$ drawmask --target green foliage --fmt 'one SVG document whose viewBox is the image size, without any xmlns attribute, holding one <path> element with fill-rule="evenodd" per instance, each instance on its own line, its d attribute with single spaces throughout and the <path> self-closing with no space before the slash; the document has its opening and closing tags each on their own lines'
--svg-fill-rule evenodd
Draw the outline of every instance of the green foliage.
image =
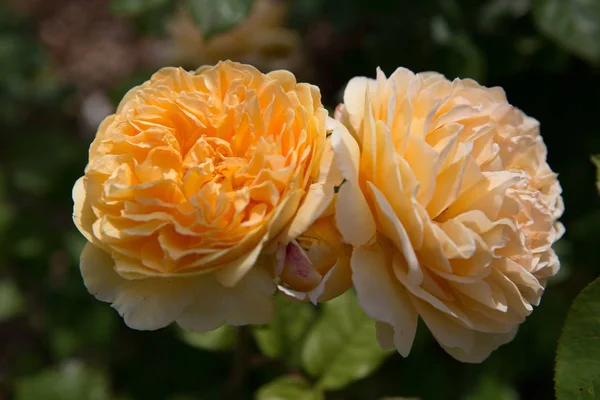
<svg viewBox="0 0 600 400">
<path fill-rule="evenodd" d="M 482 53 L 469 36 L 460 30 L 453 30 L 445 19 L 440 16 L 437 16 L 432 19 L 431 28 L 433 40 L 441 47 L 439 52 L 448 59 L 448 66 L 454 76 L 469 77 L 478 80 L 482 79 L 485 69 L 485 60 Z"/>
<path fill-rule="evenodd" d="M 586 287 L 575 300 L 568 314 L 559 342 L 556 360 L 556 396 L 558 400 L 583 399 L 597 399 L 600 391 L 600 278 Z"/>
<path fill-rule="evenodd" d="M 543 32 L 569 50 L 582 57 L 596 63 L 600 63 L 600 3 L 596 0 L 534 0 L 534 13 L 535 21 Z"/>
<path fill-rule="evenodd" d="M 223 326 L 212 331 L 202 333 L 186 331 L 181 331 L 182 340 L 193 347 L 205 350 L 214 351 L 226 351 L 231 349 L 235 340 L 235 331 L 233 327 L 229 326 Z"/>
<path fill-rule="evenodd" d="M 483 376 L 473 389 L 463 400 L 518 400 L 519 397 L 515 390 L 497 377 L 492 375 L 486 375 L 488 376 Z"/>
<path fill-rule="evenodd" d="M 184 0 L 187 8 L 197 24 L 201 28 L 205 38 L 209 38 L 219 33 L 229 30 L 242 21 L 248 14 L 252 6 L 253 0 L 221 0 L 217 1 L 211 0 Z"/>
<path fill-rule="evenodd" d="M 4 321 L 22 312 L 24 299 L 18 287 L 12 281 L 6 280 L 2 280 L 0 283 L 0 322 Z"/>
<path fill-rule="evenodd" d="M 407 397 L 402 397 L 397 396 L 393 397 L 384 397 L 378 400 L 420 400 L 419 398 Z"/>
<path fill-rule="evenodd" d="M 25 193 L 36 196 L 41 196 L 49 193 L 52 189 L 53 182 L 46 177 L 58 175 L 65 169 L 69 167 L 77 157 L 78 145 L 71 140 L 58 132 L 47 130 L 29 134 L 29 140 L 14 145 L 12 154 L 6 156 L 5 161 L 12 171 L 11 179 L 15 188 Z M 43 169 L 38 168 L 37 160 L 44 159 L 48 148 L 55 148 L 55 155 L 47 160 Z"/>
<path fill-rule="evenodd" d="M 80 362 L 73 361 L 62 365 L 57 368 L 43 371 L 36 375 L 19 380 L 16 385 L 16 400 L 107 400 L 111 399 L 108 389 L 108 385 L 106 377 L 99 372 L 91 369 Z"/>
<path fill-rule="evenodd" d="M 167 25 L 174 11 L 177 1 L 171 0 L 111 0 L 108 7 L 111 13 L 120 18 L 126 18 L 132 21 L 137 31 L 144 36 L 153 37 L 159 37 L 165 34 Z"/>
<path fill-rule="evenodd" d="M 591 158 L 593 162 L 597 169 L 597 176 L 596 180 L 597 180 L 596 184 L 599 192 L 600 192 L 600 154 L 596 155 Z"/>
<path fill-rule="evenodd" d="M 290 399 L 299 400 L 320 400 L 324 399 L 323 393 L 313 389 L 307 381 L 300 377 L 294 376 L 282 376 L 265 385 L 258 390 L 255 397 L 255 400 L 286 400 Z"/>
<path fill-rule="evenodd" d="M 354 292 L 350 291 L 345 294 L 323 305 L 323 313 L 308 335 L 302 354 L 303 365 L 311 376 L 318 378 L 318 386 L 325 389 L 340 389 L 355 380 L 363 378 L 373 372 L 391 352 L 381 349 L 376 339 L 374 322 L 363 313 L 359 306 Z"/>
<path fill-rule="evenodd" d="M 48 330 L 50 348 L 52 352 L 56 357 L 64 359 L 74 356 L 80 351 L 91 348 L 95 346 L 99 347 L 106 346 L 113 339 L 116 332 L 117 326 L 113 310 L 101 304 L 95 304 L 87 308 L 86 312 L 76 321 L 54 322 Z"/>
<path fill-rule="evenodd" d="M 278 359 L 283 359 L 291 365 L 298 366 L 302 341 L 314 321 L 315 315 L 315 310 L 313 306 L 309 304 L 291 301 L 281 296 L 277 296 L 276 309 L 276 314 L 273 320 L 269 324 L 262 326 L 258 326 L 253 329 L 254 336 L 258 346 L 262 353 L 271 358 Z"/>
<path fill-rule="evenodd" d="M 272 390 L 291 387 L 295 390 L 303 389 L 313 393 L 311 390 L 337 390 L 374 372 L 384 359 L 392 353 L 381 349 L 376 339 L 374 322 L 363 313 L 359 306 L 354 292 L 350 291 L 322 305 L 318 317 L 312 304 L 292 301 L 281 296 L 277 297 L 277 314 L 269 324 L 254 328 L 253 332 L 259 348 L 265 356 L 283 361 L 285 365 L 303 370 L 316 381 L 314 389 L 305 381 L 294 378 L 284 377 L 273 386 Z M 271 386 L 267 386 L 264 390 L 271 394 Z"/>
<path fill-rule="evenodd" d="M 121 16 L 136 16 L 155 9 L 169 2 L 171 0 L 112 0 L 110 4 L 110 10 L 114 13 Z"/>
<path fill-rule="evenodd" d="M 2 65 L 2 72 L 0 76 L 0 125 L 17 126 L 27 115 L 27 108 L 23 106 L 25 102 L 35 106 L 41 104 L 48 104 L 60 97 L 64 89 L 56 75 L 52 74 L 47 54 L 36 38 L 29 30 L 25 29 L 26 23 L 20 18 L 9 11 L 0 9 L 0 65 Z"/>
<path fill-rule="evenodd" d="M 0 169 L 0 240 L 6 228 L 11 221 L 12 217 L 12 212 L 10 204 L 6 201 L 5 196 L 5 178 Z"/>
</svg>

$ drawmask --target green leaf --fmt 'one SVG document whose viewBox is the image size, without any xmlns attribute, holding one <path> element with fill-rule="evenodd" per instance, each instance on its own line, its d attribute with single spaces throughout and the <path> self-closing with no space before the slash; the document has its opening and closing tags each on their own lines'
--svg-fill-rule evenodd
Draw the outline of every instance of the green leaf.
<svg viewBox="0 0 600 400">
<path fill-rule="evenodd" d="M 492 32 L 500 27 L 508 21 L 523 17 L 525 15 L 530 11 L 531 5 L 530 0 L 490 0 L 482 6 L 479 12 L 477 23 L 480 29 L 485 32 Z"/>
<path fill-rule="evenodd" d="M 112 0 L 110 4 L 110 9 L 113 14 L 120 16 L 136 16 L 141 14 L 155 9 L 165 4 L 171 0 Z"/>
<path fill-rule="evenodd" d="M 221 0 L 217 1 L 211 0 L 185 0 L 185 4 L 189 12 L 198 26 L 202 29 L 205 39 L 217 34 L 229 30 L 245 19 L 250 11 L 253 1 L 251 0 Z"/>
<path fill-rule="evenodd" d="M 517 392 L 497 377 L 492 375 L 484 375 L 477 384 L 464 399 L 467 400 L 518 400 L 519 397 Z"/>
<path fill-rule="evenodd" d="M 470 37 L 465 33 L 461 31 L 453 31 L 445 19 L 440 16 L 434 16 L 431 21 L 431 34 L 433 39 L 441 48 L 438 54 L 440 65 L 443 65 L 444 73 L 450 77 L 456 77 L 471 78 L 477 80 L 482 80 L 485 72 L 485 59 L 483 54 Z"/>
<path fill-rule="evenodd" d="M 540 30 L 548 36 L 570 51 L 585 59 L 596 62 L 600 62 L 600 2 L 596 0 L 534 0 L 534 19 Z"/>
<path fill-rule="evenodd" d="M 15 397 L 16 400 L 107 400 L 111 398 L 108 389 L 108 383 L 105 376 L 97 371 L 91 369 L 80 362 L 74 361 L 62 365 L 55 369 L 48 369 L 36 375 L 20 379 L 16 384 Z"/>
<path fill-rule="evenodd" d="M 190 395 L 182 394 L 174 394 L 176 395 L 172 395 L 167 399 L 170 400 L 198 400 L 198 398 L 194 396 Z"/>
<path fill-rule="evenodd" d="M 299 344 L 306 334 L 311 324 L 314 320 L 316 310 L 312 304 L 292 301 L 281 295 L 276 297 L 276 314 L 272 320 L 266 325 L 254 327 L 253 333 L 258 346 L 262 353 L 269 357 L 274 359 L 281 358 L 287 360 L 291 365 L 295 365 L 299 364 L 301 347 Z"/>
<path fill-rule="evenodd" d="M 70 259 L 73 264 L 79 264 L 80 256 L 82 251 L 84 247 L 88 240 L 76 229 L 71 229 L 63 234 L 63 247 L 69 255 Z"/>
<path fill-rule="evenodd" d="M 597 180 L 596 184 L 599 192 L 600 192 L 600 154 L 598 154 L 591 157 L 591 160 L 595 165 L 597 169 Z"/>
<path fill-rule="evenodd" d="M 2 235 L 14 217 L 14 212 L 12 208 L 4 198 L 6 190 L 5 189 L 5 179 L 3 171 L 0 168 L 0 235 Z"/>
<path fill-rule="evenodd" d="M 484 79 L 485 61 L 483 54 L 467 34 L 457 34 L 451 39 L 450 47 L 456 56 L 454 62 L 457 77 L 466 77 L 481 81 Z"/>
<path fill-rule="evenodd" d="M 64 177 L 65 171 L 80 159 L 81 149 L 77 143 L 71 139 L 60 129 L 49 127 L 45 132 L 27 132 L 27 138 L 19 137 L 11 144 L 11 151 L 2 157 L 7 166 L 7 177 L 14 187 L 28 195 L 38 196 L 42 197 L 57 189 L 57 183 Z M 43 169 L 36 166 L 36 161 L 45 156 L 46 161 Z M 52 149 L 52 157 L 47 157 L 48 149 Z"/>
<path fill-rule="evenodd" d="M 566 321 L 558 344 L 555 373 L 555 382 L 556 396 L 558 400 L 580 399 L 585 400 L 598 398 L 600 389 L 600 278 L 598 278 L 581 292 L 575 300 L 568 313 Z"/>
<path fill-rule="evenodd" d="M 0 322 L 8 319 L 20 313 L 23 309 L 23 297 L 19 289 L 12 281 L 6 280 L 0 282 Z"/>
<path fill-rule="evenodd" d="M 55 322 L 47 324 L 48 327 L 46 332 L 52 352 L 58 358 L 66 358 L 83 349 L 89 349 L 93 346 L 97 346 L 103 348 L 113 340 L 118 324 L 117 318 L 111 309 L 100 304 L 94 303 L 93 305 L 86 307 L 86 312 L 75 321 L 67 323 L 60 323 Z"/>
<path fill-rule="evenodd" d="M 318 387 L 332 390 L 342 388 L 351 382 L 365 377 L 374 371 L 391 352 L 381 349 L 376 339 L 376 335 L 374 321 L 367 317 L 360 308 L 354 292 L 350 291 L 345 294 L 324 304 L 322 316 L 308 335 L 303 350 L 302 358 L 305 369 L 313 376 L 319 378 Z"/>
<path fill-rule="evenodd" d="M 400 397 L 394 396 L 396 397 L 384 397 L 379 400 L 420 400 L 420 398 L 412 397 Z"/>
<path fill-rule="evenodd" d="M 181 330 L 181 337 L 183 341 L 189 345 L 203 350 L 218 351 L 223 351 L 230 350 L 233 346 L 235 339 L 234 328 L 231 326 L 225 325 L 212 331 L 202 333 L 189 331 L 185 331 Z"/>
<path fill-rule="evenodd" d="M 260 388 L 255 395 L 255 400 L 286 400 L 290 399 L 299 400 L 319 400 L 324 399 L 323 393 L 310 387 L 310 384 L 300 377 L 294 376 L 282 376 Z"/>
</svg>

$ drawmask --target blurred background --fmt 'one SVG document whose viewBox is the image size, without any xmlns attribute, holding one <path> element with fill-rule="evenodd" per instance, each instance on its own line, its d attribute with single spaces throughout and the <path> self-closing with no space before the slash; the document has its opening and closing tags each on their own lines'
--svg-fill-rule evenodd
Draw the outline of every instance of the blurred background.
<svg viewBox="0 0 600 400">
<path fill-rule="evenodd" d="M 0 399 L 26 400 L 247 399 L 320 399 L 324 396 L 310 387 L 316 382 L 327 389 L 326 399 L 379 399 L 390 396 L 430 399 L 554 399 L 553 369 L 556 344 L 569 306 L 578 292 L 600 272 L 600 204 L 590 155 L 600 152 L 600 3 L 594 0 L 344 0 L 3 0 L 0 4 Z M 542 133 L 549 150 L 549 163 L 558 174 L 564 191 L 566 236 L 555 246 L 563 263 L 559 275 L 550 281 L 541 305 L 522 326 L 516 340 L 500 349 L 481 365 L 461 364 L 445 354 L 422 325 L 409 358 L 368 349 L 354 361 L 358 366 L 349 375 L 323 381 L 320 377 L 327 369 L 306 361 L 305 336 L 310 329 L 328 334 L 344 348 L 360 348 L 348 334 L 339 336 L 331 319 L 352 300 L 341 300 L 324 310 L 296 304 L 282 311 L 274 325 L 236 331 L 226 328 L 209 335 L 186 334 L 173 327 L 154 332 L 137 332 L 127 328 L 114 310 L 87 293 L 78 270 L 78 257 L 84 241 L 72 224 L 71 188 L 85 166 L 88 148 L 99 122 L 112 111 L 125 92 L 164 65 L 180 65 L 190 69 L 227 58 L 252 64 L 263 71 L 284 68 L 321 88 L 324 103 L 331 111 L 340 100 L 345 83 L 355 75 L 373 76 L 378 65 L 389 75 L 400 65 L 416 71 L 436 70 L 450 77 L 471 77 L 488 86 L 503 86 L 511 103 L 541 121 Z M 319 355 L 318 335 L 311 330 L 309 343 Z M 283 389 L 268 384 L 279 378 Z"/>
</svg>

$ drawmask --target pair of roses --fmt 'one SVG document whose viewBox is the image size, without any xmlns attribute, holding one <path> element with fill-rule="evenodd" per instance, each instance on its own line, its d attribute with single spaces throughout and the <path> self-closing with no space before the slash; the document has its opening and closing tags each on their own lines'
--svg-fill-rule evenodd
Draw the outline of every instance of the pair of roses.
<svg viewBox="0 0 600 400">
<path fill-rule="evenodd" d="M 508 104 L 502 89 L 484 87 L 469 79 L 449 81 L 438 73 L 415 73 L 400 67 L 388 78 L 378 69 L 376 79 L 357 77 L 349 82 L 333 118 L 328 117 L 317 87 L 297 81 L 287 70 L 263 74 L 251 66 L 224 61 L 192 72 L 166 67 L 126 94 L 115 113 L 102 121 L 89 153 L 89 165 L 73 189 L 75 223 L 88 242 L 82 253 L 80 265 L 86 288 L 100 300 L 111 303 L 132 329 L 157 330 L 175 321 L 184 329 L 205 332 L 225 324 L 238 325 L 267 323 L 273 312 L 273 295 L 278 289 L 287 296 L 316 303 L 333 298 L 354 286 L 363 311 L 375 320 L 379 344 L 408 356 L 420 316 L 444 349 L 460 361 L 479 362 L 514 337 L 518 326 L 540 301 L 547 278 L 557 273 L 559 262 L 551 246 L 565 230 L 557 221 L 563 210 L 560 184 L 546 162 L 546 149 L 539 132 L 539 123 Z"/>
</svg>

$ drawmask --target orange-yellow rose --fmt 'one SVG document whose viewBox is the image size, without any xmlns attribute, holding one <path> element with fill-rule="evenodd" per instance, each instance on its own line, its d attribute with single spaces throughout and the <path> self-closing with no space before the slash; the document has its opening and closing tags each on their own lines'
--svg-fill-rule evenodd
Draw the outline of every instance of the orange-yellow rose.
<svg viewBox="0 0 600 400">
<path fill-rule="evenodd" d="M 468 362 L 481 362 L 496 348 L 512 339 L 519 325 L 540 301 L 547 279 L 558 271 L 559 261 L 550 246 L 564 233 L 562 225 L 556 221 L 563 211 L 560 184 L 546 162 L 546 148 L 539 133 L 539 123 L 508 104 L 503 89 L 484 87 L 469 79 L 449 81 L 437 73 L 415 74 L 401 67 L 388 78 L 378 69 L 376 80 L 361 77 L 352 79 L 345 90 L 344 103 L 337 109 L 336 117 L 343 124 L 334 131 L 332 139 L 337 161 L 346 181 L 340 189 L 336 207 L 336 219 L 344 240 L 354 246 L 351 262 L 353 280 L 360 302 L 366 313 L 377 321 L 378 338 L 382 346 L 396 348 L 404 356 L 408 355 L 415 335 L 418 316 L 422 318 L 440 345 L 455 358 Z"/>
<path fill-rule="evenodd" d="M 74 222 L 88 241 L 81 257 L 81 270 L 87 289 L 100 300 L 112 303 L 130 327 L 137 329 L 157 329 L 176 321 L 185 329 L 207 331 L 226 323 L 236 325 L 267 322 L 272 312 L 271 298 L 275 288 L 267 254 L 288 243 L 307 230 L 329 206 L 335 193 L 331 174 L 332 150 L 326 146 L 326 112 L 321 103 L 318 87 L 295 82 L 294 75 L 285 71 L 276 71 L 265 75 L 250 66 L 229 62 L 222 63 L 190 72 L 177 68 L 165 68 L 154 74 L 150 80 L 128 92 L 121 102 L 116 113 L 103 121 L 91 146 L 85 174 L 74 186 Z"/>
</svg>

